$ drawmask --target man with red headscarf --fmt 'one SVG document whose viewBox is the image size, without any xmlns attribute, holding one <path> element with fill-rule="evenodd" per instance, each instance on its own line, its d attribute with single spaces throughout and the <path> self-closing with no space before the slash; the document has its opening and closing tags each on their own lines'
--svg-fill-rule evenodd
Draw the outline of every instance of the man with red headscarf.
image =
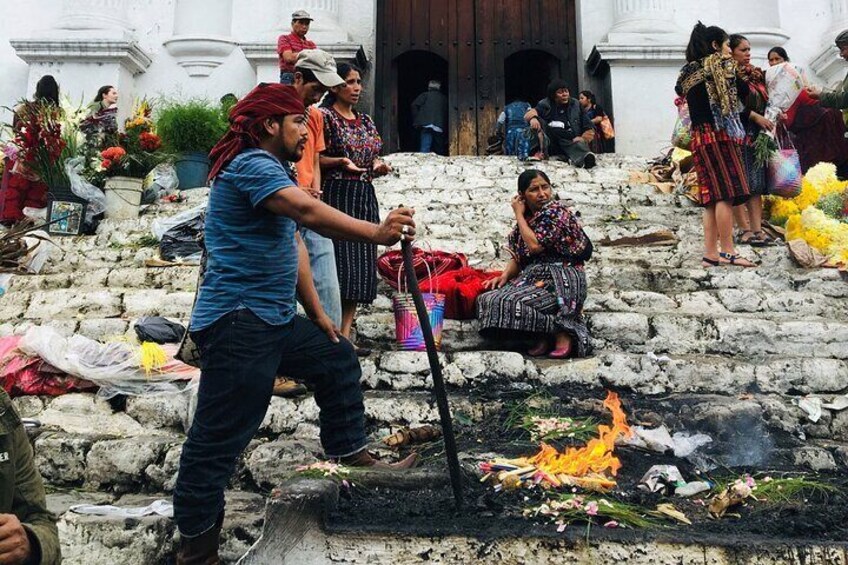
<svg viewBox="0 0 848 565">
<path fill-rule="evenodd" d="M 300 159 L 307 134 L 304 104 L 293 87 L 276 84 L 260 84 L 231 110 L 229 131 L 210 152 L 212 185 L 206 216 L 205 235 L 207 266 L 190 324 L 191 336 L 200 348 L 202 369 L 196 413 L 183 448 L 174 495 L 175 517 L 181 536 L 177 564 L 218 564 L 217 552 L 224 508 L 224 491 L 236 462 L 264 419 L 276 374 L 285 374 L 311 383 L 320 412 L 320 438 L 327 456 L 348 465 L 390 467 L 373 459 L 365 449 L 364 410 L 360 384 L 361 370 L 352 344 L 340 336 L 318 302 L 314 288 L 300 297 L 310 320 L 296 316 L 295 293 L 311 286 L 311 281 L 297 281 L 298 252 L 294 234 L 299 223 L 326 236 L 391 245 L 416 233 L 411 208 L 393 210 L 380 225 L 353 219 L 297 188 L 286 167 Z M 396 469 L 415 465 L 415 455 L 397 464 Z"/>
</svg>

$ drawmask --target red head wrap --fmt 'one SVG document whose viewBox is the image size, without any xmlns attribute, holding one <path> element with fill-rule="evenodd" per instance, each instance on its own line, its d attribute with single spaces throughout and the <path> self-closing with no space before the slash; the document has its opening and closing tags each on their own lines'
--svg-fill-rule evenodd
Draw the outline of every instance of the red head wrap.
<svg viewBox="0 0 848 565">
<path fill-rule="evenodd" d="M 293 87 L 274 83 L 261 83 L 234 105 L 229 114 L 229 130 L 212 149 L 209 156 L 212 165 L 209 176 L 210 181 L 243 150 L 258 147 L 264 129 L 264 120 L 274 117 L 305 113 L 305 108 L 301 98 Z"/>
</svg>

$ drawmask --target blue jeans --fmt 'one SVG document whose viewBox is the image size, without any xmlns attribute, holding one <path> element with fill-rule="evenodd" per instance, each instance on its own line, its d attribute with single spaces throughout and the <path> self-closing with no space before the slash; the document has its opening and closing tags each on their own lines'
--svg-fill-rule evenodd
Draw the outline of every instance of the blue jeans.
<svg viewBox="0 0 848 565">
<path fill-rule="evenodd" d="M 444 132 L 438 132 L 429 128 L 421 128 L 420 133 L 420 153 L 430 153 L 432 152 L 441 153 L 443 145 Z"/>
<path fill-rule="evenodd" d="M 309 229 L 302 227 L 300 232 L 309 254 L 310 264 L 314 283 L 321 304 L 328 317 L 339 327 L 341 326 L 342 310 L 340 292 L 333 241 Z"/>
<path fill-rule="evenodd" d="M 286 85 L 294 85 L 294 73 L 284 71 L 280 71 L 280 83 Z"/>
<path fill-rule="evenodd" d="M 175 520 L 182 535 L 192 538 L 211 529 L 224 508 L 224 491 L 235 468 L 235 463 L 262 423 L 271 397 L 275 375 L 282 374 L 304 380 L 314 391 L 314 398 L 319 408 L 320 438 L 327 457 L 342 457 L 356 453 L 366 446 L 363 397 L 360 385 L 361 369 L 352 344 L 343 339 L 337 344 L 309 320 L 298 316 L 284 326 L 270 326 L 246 308 L 229 313 L 210 326 L 190 334 L 201 352 L 201 375 L 196 413 L 182 451 L 173 500 Z"/>
</svg>

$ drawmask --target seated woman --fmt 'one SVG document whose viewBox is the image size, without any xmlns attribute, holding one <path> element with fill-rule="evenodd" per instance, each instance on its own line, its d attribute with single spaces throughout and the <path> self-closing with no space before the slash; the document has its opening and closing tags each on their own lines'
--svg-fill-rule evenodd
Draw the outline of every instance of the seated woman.
<svg viewBox="0 0 848 565">
<path fill-rule="evenodd" d="M 491 291 L 480 295 L 477 303 L 481 334 L 487 337 L 518 335 L 538 337 L 539 342 L 527 353 L 532 356 L 547 355 L 552 358 L 582 357 L 588 354 L 589 334 L 581 314 L 588 289 L 583 264 L 592 255 L 592 245 L 576 218 L 561 202 L 554 200 L 550 180 L 544 172 L 531 169 L 523 172 L 518 178 L 518 193 L 511 202 L 518 223 L 507 240 L 512 257 L 501 276 L 486 282 L 484 286 Z"/>
</svg>

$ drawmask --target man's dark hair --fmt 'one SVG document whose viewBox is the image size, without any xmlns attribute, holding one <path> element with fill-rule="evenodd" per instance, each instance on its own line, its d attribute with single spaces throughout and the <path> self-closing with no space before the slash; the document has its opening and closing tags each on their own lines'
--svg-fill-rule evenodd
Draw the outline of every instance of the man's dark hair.
<svg viewBox="0 0 848 565">
<path fill-rule="evenodd" d="M 44 75 L 37 83 L 34 97 L 36 101 L 44 101 L 59 105 L 59 86 L 55 79 L 52 75 Z"/>
<path fill-rule="evenodd" d="M 748 38 L 743 35 L 739 34 L 732 34 L 729 36 L 730 44 L 730 49 L 734 50 L 744 41 L 748 41 Z"/>
<path fill-rule="evenodd" d="M 564 89 L 569 90 L 567 83 L 562 79 L 556 78 L 549 83 L 547 87 L 547 97 L 551 104 L 556 104 L 556 94 L 558 90 Z"/>
<path fill-rule="evenodd" d="M 698 61 L 718 51 L 713 46 L 714 41 L 720 46 L 729 39 L 728 34 L 721 28 L 717 26 L 706 26 L 699 21 L 693 28 L 686 51 L 686 58 L 687 62 Z"/>
<path fill-rule="evenodd" d="M 295 67 L 295 72 L 300 73 L 302 76 L 303 83 L 306 84 L 314 82 L 320 82 L 312 70 L 298 67 Z"/>
<path fill-rule="evenodd" d="M 550 185 L 550 180 L 546 173 L 540 170 L 534 169 L 527 169 L 520 174 L 518 178 L 518 192 L 521 194 L 525 193 L 534 179 L 542 177 Z"/>
<path fill-rule="evenodd" d="M 94 102 L 102 102 L 104 97 L 114 87 L 111 85 L 106 85 L 101 87 L 98 90 L 94 100 Z"/>
<path fill-rule="evenodd" d="M 781 57 L 785 61 L 789 63 L 790 59 L 786 51 L 783 47 L 777 46 L 769 50 L 767 55 L 767 59 L 773 53 L 774 53 Z"/>
</svg>

